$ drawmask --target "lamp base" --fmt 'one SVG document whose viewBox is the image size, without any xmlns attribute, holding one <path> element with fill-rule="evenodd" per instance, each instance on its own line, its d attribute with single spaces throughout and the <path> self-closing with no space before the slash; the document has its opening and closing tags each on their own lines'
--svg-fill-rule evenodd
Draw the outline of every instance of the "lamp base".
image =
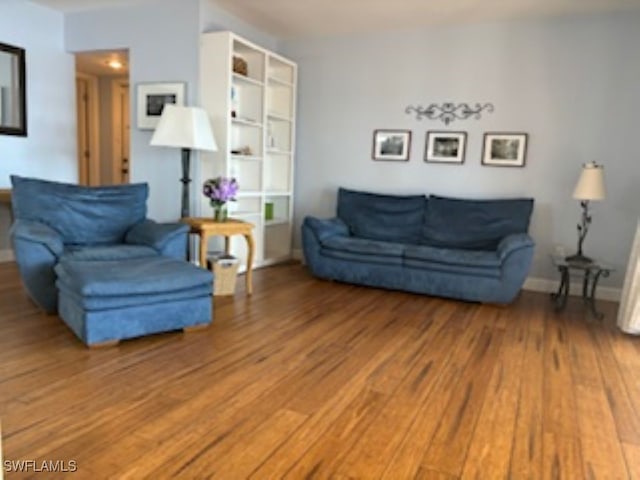
<svg viewBox="0 0 640 480">
<path fill-rule="evenodd" d="M 189 188 L 189 184 L 191 181 L 189 174 L 190 172 L 190 150 L 186 148 L 182 148 L 181 152 L 182 166 L 182 178 L 179 180 L 182 184 L 181 216 L 181 218 L 189 217 L 189 207 L 190 199 Z"/>
<path fill-rule="evenodd" d="M 585 264 L 589 264 L 594 263 L 592 259 L 580 253 L 576 253 L 576 254 L 569 256 L 565 257 L 566 262 Z"/>
</svg>

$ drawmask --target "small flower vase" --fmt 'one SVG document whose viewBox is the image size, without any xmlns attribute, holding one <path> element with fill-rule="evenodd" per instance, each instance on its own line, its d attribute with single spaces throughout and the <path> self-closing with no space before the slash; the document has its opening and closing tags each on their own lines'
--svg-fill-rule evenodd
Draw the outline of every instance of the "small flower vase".
<svg viewBox="0 0 640 480">
<path fill-rule="evenodd" d="M 222 222 L 226 221 L 228 217 L 227 206 L 225 205 L 218 205 L 213 207 L 214 209 L 214 221 L 218 222 Z"/>
</svg>

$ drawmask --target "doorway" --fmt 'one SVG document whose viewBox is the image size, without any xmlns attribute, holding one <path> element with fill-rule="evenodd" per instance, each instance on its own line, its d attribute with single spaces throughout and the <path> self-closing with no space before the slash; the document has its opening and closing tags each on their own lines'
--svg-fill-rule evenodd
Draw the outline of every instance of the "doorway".
<svg viewBox="0 0 640 480">
<path fill-rule="evenodd" d="M 78 165 L 78 177 L 80 185 L 110 185 L 128 183 L 130 176 L 130 103 L 129 80 L 129 56 L 127 50 L 79 52 L 75 54 L 76 75 Z"/>
</svg>

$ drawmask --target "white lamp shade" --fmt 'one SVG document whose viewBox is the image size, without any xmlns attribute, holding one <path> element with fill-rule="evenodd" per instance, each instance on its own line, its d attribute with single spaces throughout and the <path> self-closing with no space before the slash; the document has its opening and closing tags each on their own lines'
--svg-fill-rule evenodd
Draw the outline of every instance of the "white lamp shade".
<svg viewBox="0 0 640 480">
<path fill-rule="evenodd" d="M 603 166 L 594 164 L 593 162 L 584 165 L 581 175 L 577 183 L 573 194 L 573 198 L 579 200 L 601 200 L 605 198 L 606 192 L 604 182 Z"/>
<path fill-rule="evenodd" d="M 217 151 L 217 145 L 215 141 L 207 113 L 204 109 L 196 107 L 177 106 L 170 104 L 164 106 L 161 117 L 151 140 L 150 144 L 154 146 L 165 146 L 185 148 L 200 150 Z"/>
</svg>

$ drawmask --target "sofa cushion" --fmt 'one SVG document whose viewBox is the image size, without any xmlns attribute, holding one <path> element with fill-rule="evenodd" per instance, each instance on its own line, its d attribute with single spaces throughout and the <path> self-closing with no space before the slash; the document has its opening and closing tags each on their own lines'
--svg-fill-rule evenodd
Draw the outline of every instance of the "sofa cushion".
<svg viewBox="0 0 640 480">
<path fill-rule="evenodd" d="M 68 290 L 82 296 L 112 296 L 153 295 L 190 289 L 212 284 L 212 273 L 206 270 L 194 266 L 188 262 L 162 257 L 153 257 L 122 261 L 76 261 L 64 260 L 56 265 L 55 271 L 58 276 L 58 281 Z"/>
<path fill-rule="evenodd" d="M 401 265 L 404 245 L 396 243 L 371 240 L 353 237 L 337 236 L 332 236 L 321 241 L 322 249 L 322 254 L 335 258 L 365 262 L 369 262 L 381 264 L 386 264 Z"/>
<path fill-rule="evenodd" d="M 423 232 L 423 243 L 430 246 L 463 249 L 495 250 L 502 237 L 516 233 L 527 233 L 531 214 L 533 207 L 533 199 L 523 198 L 519 199 L 473 200 L 458 199 L 430 196 L 425 216 L 425 222 Z"/>
<path fill-rule="evenodd" d="M 407 246 L 404 252 L 404 265 L 414 268 L 449 273 L 496 278 L 501 276 L 501 262 L 496 252 L 478 250 L 474 251 L 470 250 L 448 249 L 440 247 L 418 246 Z"/>
<path fill-rule="evenodd" d="M 420 243 L 421 229 L 424 219 L 426 197 L 422 195 L 399 196 L 393 195 L 385 195 L 355 191 L 340 188 L 338 194 L 338 203 L 337 214 L 349 227 L 352 234 L 358 237 L 375 240 L 405 243 Z"/>
<path fill-rule="evenodd" d="M 440 247 L 420 246 L 406 246 L 404 253 L 405 258 L 425 261 L 447 265 L 453 265 L 470 266 L 490 268 L 500 267 L 501 263 L 500 259 L 495 251 L 469 250 L 449 249 Z"/>
<path fill-rule="evenodd" d="M 12 176 L 12 202 L 15 218 L 41 222 L 59 232 L 65 244 L 92 245 L 122 243 L 128 229 L 146 218 L 146 202 L 149 187 L 145 184 L 137 184 L 101 187 L 87 187 L 16 176 Z"/>
<path fill-rule="evenodd" d="M 158 252 L 154 249 L 150 247 L 139 245 L 112 245 L 108 246 L 68 246 L 61 257 L 64 260 L 97 261 L 129 260 L 133 259 L 146 258 L 158 256 Z"/>
<path fill-rule="evenodd" d="M 213 289 L 211 283 L 204 285 L 168 292 L 153 293 L 122 296 L 123 295 L 103 296 L 83 296 L 77 292 L 69 288 L 59 280 L 55 283 L 61 294 L 72 300 L 74 304 L 85 310 L 97 311 L 101 310 L 118 309 L 128 307 L 150 305 L 155 303 L 172 302 L 199 298 L 205 296 L 210 296 Z"/>
<path fill-rule="evenodd" d="M 403 267 L 407 269 L 411 269 L 419 271 L 425 274 L 445 274 L 445 276 L 457 276 L 462 282 L 470 278 L 479 277 L 491 279 L 501 279 L 501 269 L 497 267 L 490 268 L 486 267 L 482 267 L 445 264 L 405 258 L 403 262 Z"/>
</svg>

